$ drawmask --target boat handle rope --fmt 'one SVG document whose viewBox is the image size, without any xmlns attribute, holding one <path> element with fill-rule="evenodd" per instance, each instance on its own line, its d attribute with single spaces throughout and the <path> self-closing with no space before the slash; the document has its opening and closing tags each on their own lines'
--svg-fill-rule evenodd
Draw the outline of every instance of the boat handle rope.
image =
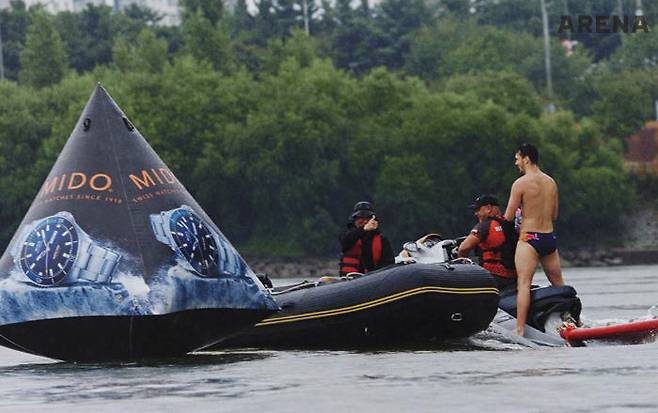
<svg viewBox="0 0 658 413">
<path fill-rule="evenodd" d="M 470 258 L 464 257 L 458 257 L 448 262 L 451 264 L 468 264 L 475 265 L 475 263 Z"/>
</svg>

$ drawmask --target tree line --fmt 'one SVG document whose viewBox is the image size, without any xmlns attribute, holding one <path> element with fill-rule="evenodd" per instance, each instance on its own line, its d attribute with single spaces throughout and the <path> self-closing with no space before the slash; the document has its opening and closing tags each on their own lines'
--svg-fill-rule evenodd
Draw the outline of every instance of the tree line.
<svg viewBox="0 0 658 413">
<path fill-rule="evenodd" d="M 520 142 L 534 142 L 541 150 L 541 164 L 560 184 L 561 214 L 558 229 L 567 246 L 585 240 L 610 240 L 628 206 L 641 196 L 622 166 L 623 138 L 651 118 L 658 93 L 658 43 L 655 32 L 631 34 L 577 34 L 581 45 L 571 54 L 560 44 L 560 35 L 551 33 L 556 112 L 548 114 L 539 5 L 528 1 L 458 1 L 384 0 L 373 8 L 365 1 L 309 1 L 306 16 L 298 0 L 260 0 L 254 13 L 240 0 L 231 11 L 220 1 L 184 0 L 181 26 L 160 27 L 156 13 L 133 6 L 117 14 L 107 7 L 88 6 L 83 12 L 51 15 L 16 0 L 0 14 L 6 77 L 0 84 L 0 209 L 3 223 L 0 242 L 7 243 L 61 149 L 97 80 L 102 82 L 155 149 L 227 235 L 246 252 L 282 255 L 337 254 L 337 235 L 356 201 L 373 200 L 386 233 L 396 245 L 432 230 L 451 237 L 465 234 L 475 219 L 466 206 L 478 193 L 493 192 L 506 201 L 510 185 L 518 174 L 513 164 L 513 151 Z M 562 11 L 556 4 L 567 4 L 572 13 L 605 14 L 614 11 L 618 1 L 553 2 L 549 12 L 556 31 Z M 649 4 L 645 14 L 653 17 L 658 10 Z"/>
</svg>

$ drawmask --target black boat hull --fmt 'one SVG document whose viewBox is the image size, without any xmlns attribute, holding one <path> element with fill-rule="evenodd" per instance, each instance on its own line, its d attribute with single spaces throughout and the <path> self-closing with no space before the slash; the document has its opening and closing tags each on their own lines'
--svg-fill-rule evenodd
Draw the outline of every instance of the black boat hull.
<svg viewBox="0 0 658 413">
<path fill-rule="evenodd" d="M 499 297 L 494 281 L 489 273 L 478 266 L 462 265 L 409 264 L 389 267 L 356 279 L 299 289 L 274 296 L 282 310 L 235 337 L 223 341 L 212 347 L 216 349 L 230 347 L 298 348 L 371 348 L 418 344 L 453 338 L 465 337 L 485 329 L 496 314 Z"/>
<path fill-rule="evenodd" d="M 270 311 L 235 309 L 196 309 L 161 315 L 135 316 L 106 316 L 72 317 L 31 321 L 0 326 L 0 345 L 21 351 L 66 361 L 85 362 L 128 361 L 180 356 L 215 343 L 219 340 L 237 332 L 246 325 L 252 325 L 272 312 Z"/>
</svg>

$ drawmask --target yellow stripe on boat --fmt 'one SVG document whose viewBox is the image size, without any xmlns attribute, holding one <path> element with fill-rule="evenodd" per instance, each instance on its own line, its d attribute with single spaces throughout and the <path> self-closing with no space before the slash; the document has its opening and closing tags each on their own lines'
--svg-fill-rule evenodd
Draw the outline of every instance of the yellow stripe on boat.
<svg viewBox="0 0 658 413">
<path fill-rule="evenodd" d="M 335 316 L 363 310 L 378 306 L 416 295 L 429 293 L 450 294 L 499 294 L 499 290 L 495 287 L 479 288 L 462 288 L 440 287 L 428 286 L 412 289 L 374 300 L 346 307 L 307 313 L 288 316 L 268 318 L 256 325 L 257 327 L 290 322 L 301 321 L 310 319 Z"/>
</svg>

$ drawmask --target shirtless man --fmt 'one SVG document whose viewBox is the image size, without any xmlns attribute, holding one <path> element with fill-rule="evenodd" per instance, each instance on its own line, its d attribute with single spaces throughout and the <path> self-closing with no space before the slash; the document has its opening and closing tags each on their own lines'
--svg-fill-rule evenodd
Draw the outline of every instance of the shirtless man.
<svg viewBox="0 0 658 413">
<path fill-rule="evenodd" d="M 515 156 L 515 164 L 523 175 L 512 184 L 510 196 L 504 217 L 509 221 L 514 221 L 516 209 L 522 207 L 522 221 L 515 256 L 515 264 L 517 272 L 517 315 L 516 334 L 523 336 L 525 326 L 531 301 L 530 290 L 532 279 L 539 261 L 551 284 L 555 286 L 564 286 L 553 223 L 558 218 L 558 190 L 557 185 L 551 177 L 540 170 L 537 164 L 539 156 L 537 148 L 530 144 L 522 144 L 517 149 Z"/>
</svg>

